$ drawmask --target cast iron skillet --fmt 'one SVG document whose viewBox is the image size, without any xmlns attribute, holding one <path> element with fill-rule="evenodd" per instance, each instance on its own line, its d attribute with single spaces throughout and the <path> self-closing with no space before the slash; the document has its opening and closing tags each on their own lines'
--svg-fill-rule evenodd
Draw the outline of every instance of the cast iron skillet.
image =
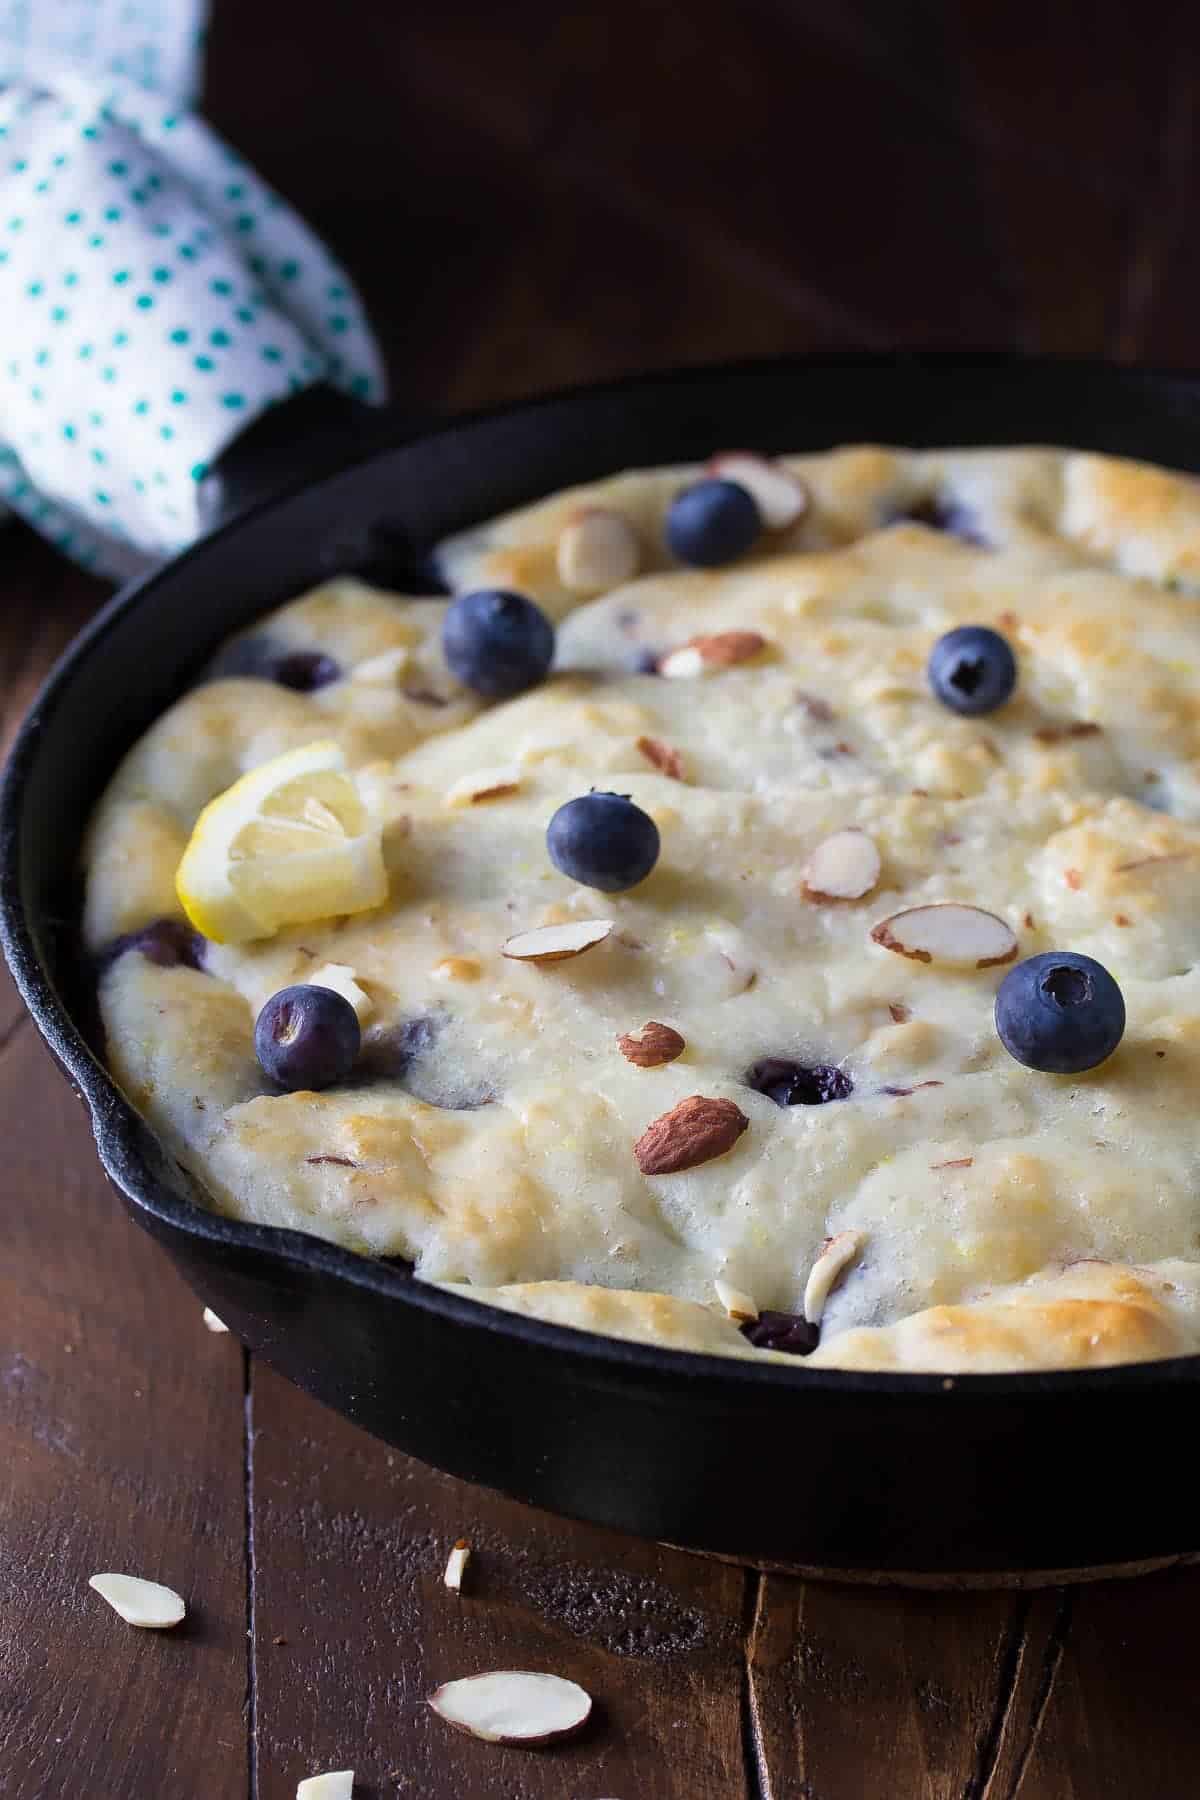
<svg viewBox="0 0 1200 1800">
<path fill-rule="evenodd" d="M 89 1040 L 87 995 L 76 966 L 77 850 L 88 813 L 120 754 L 189 682 L 226 634 L 338 568 L 360 567 L 402 586 L 440 535 L 565 485 L 629 466 L 700 457 L 723 445 L 800 451 L 863 438 L 920 445 L 1046 441 L 1100 449 L 1200 468 L 1200 381 L 1094 364 L 985 358 L 852 356 L 717 368 L 652 377 L 544 399 L 367 448 L 347 467 L 345 443 L 297 432 L 286 450 L 294 478 L 335 453 L 341 468 L 255 509 L 115 599 L 60 661 L 31 710 L 13 750 L 0 799 L 0 929 L 15 979 L 44 1038 L 91 1112 L 100 1159 L 134 1219 L 165 1245 L 189 1281 L 256 1354 L 371 1431 L 447 1471 L 554 1510 L 742 1560 L 818 1569 L 846 1577 L 1035 1578 L 1174 1556 L 1197 1548 L 1194 1496 L 1172 1453 L 1200 1379 L 1200 1358 L 1088 1373 L 957 1377 L 881 1375 L 749 1364 L 623 1343 L 521 1318 L 417 1284 L 403 1272 L 300 1234 L 218 1218 L 110 1082 Z"/>
</svg>

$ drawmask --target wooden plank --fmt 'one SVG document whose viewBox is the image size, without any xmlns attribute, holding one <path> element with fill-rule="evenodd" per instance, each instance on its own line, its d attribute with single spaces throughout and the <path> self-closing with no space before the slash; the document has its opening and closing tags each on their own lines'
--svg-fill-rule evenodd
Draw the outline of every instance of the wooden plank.
<svg viewBox="0 0 1200 1800">
<path fill-rule="evenodd" d="M 1196 1800 L 1200 1762 L 1200 1715 L 1195 1698 L 1194 1622 L 1200 1595 L 1200 1569 L 1178 1569 L 1161 1575 L 1082 1588 L 1065 1597 L 1056 1630 L 1042 1659 L 1039 1706 L 1031 1741 L 1006 1746 L 997 1766 L 997 1779 L 984 1800 L 1128 1800 L 1131 1795 L 1153 1796 L 1153 1800 Z"/>
<path fill-rule="evenodd" d="M 0 1032 L 0 1195 L 6 1243 L 0 1265 L 0 1766 L 0 1791 L 16 1800 L 75 1797 L 245 1800 L 247 1788 L 242 1356 L 234 1341 L 203 1330 L 199 1304 L 174 1275 L 160 1250 L 127 1222 L 100 1172 L 84 1113 L 29 1026 L 20 1027 L 9 978 L 2 974 L 0 1016 L 10 1021 L 7 1042 Z M 172 1633 L 139 1632 L 123 1623 L 86 1585 L 91 1573 L 113 1569 L 163 1580 L 187 1597 L 190 1617 Z"/>
<path fill-rule="evenodd" d="M 404 406 L 465 406 L 626 369 L 774 350 L 873 344 L 1002 341 L 1014 330 L 1011 287 L 980 197 L 971 148 L 953 111 L 944 26 L 935 10 L 918 30 L 898 30 L 871 7 L 857 34 L 831 31 L 820 7 L 757 7 L 752 32 L 739 14 L 708 0 L 690 9 L 686 32 L 666 0 L 622 0 L 591 14 L 536 0 L 516 27 L 483 4 L 429 15 L 400 41 L 387 9 L 360 9 L 355 29 L 333 35 L 282 0 L 259 0 L 250 19 L 218 7 L 207 101 L 217 123 L 303 204 L 348 259 L 376 307 Z M 312 67 L 319 59 L 342 157 L 330 159 L 323 135 L 298 140 L 291 125 L 309 103 Z M 371 170 L 371 206 L 346 207 L 345 167 Z M 244 68 L 253 57 L 269 58 L 270 81 L 248 82 Z"/>
<path fill-rule="evenodd" d="M 593 1800 L 608 1794 L 639 1800 L 737 1800 L 744 1795 L 742 1736 L 742 1621 L 747 1579 L 741 1570 L 532 1511 L 440 1475 L 370 1439 L 257 1364 L 253 1374 L 252 1520 L 258 1800 L 292 1800 L 298 1778 L 321 1769 L 354 1767 L 367 1795 L 442 1800 L 494 1795 L 519 1800 Z M 425 1698 L 440 1681 L 496 1667 L 545 1669 L 577 1680 L 594 1696 L 598 1715 L 577 1742 L 535 1752 L 477 1742 L 449 1729 L 427 1709 Z M 442 1583 L 447 1552 L 461 1533 L 476 1550 L 461 1597 Z"/>
<path fill-rule="evenodd" d="M 1003 12 L 985 7 L 947 8 L 946 19 L 958 74 L 961 117 L 972 142 L 986 229 L 1022 320 L 1017 344 L 1031 350 L 1131 356 L 1144 335 L 1149 293 L 1161 270 L 1160 222 L 1171 216 L 1189 217 L 1187 190 L 1175 168 L 1163 169 L 1164 73 L 1177 65 L 1165 42 L 1166 15 L 1144 15 L 1129 7 L 1097 6 L 1088 21 L 1095 38 L 1085 81 L 1078 80 L 1079 18 L 1070 10 L 1023 0 Z M 1099 154 L 1081 154 L 1081 145 L 1104 146 Z M 1063 105 L 1064 82 L 1070 87 L 1071 104 Z"/>
<path fill-rule="evenodd" d="M 757 1597 L 749 1649 L 750 1698 L 754 1742 L 764 1800 L 855 1800 L 888 1793 L 909 1800 L 999 1800 L 992 1781 L 1002 1746 L 1012 1745 L 1018 1758 L 1033 1732 L 1044 1646 L 1057 1613 L 1057 1594 L 948 1593 L 827 1585 L 772 1576 L 764 1579 Z"/>
<path fill-rule="evenodd" d="M 111 591 L 102 583 L 78 572 L 24 525 L 6 524 L 3 531 L 5 589 L 0 608 L 0 757 L 6 752 L 14 731 L 51 664 Z"/>
</svg>

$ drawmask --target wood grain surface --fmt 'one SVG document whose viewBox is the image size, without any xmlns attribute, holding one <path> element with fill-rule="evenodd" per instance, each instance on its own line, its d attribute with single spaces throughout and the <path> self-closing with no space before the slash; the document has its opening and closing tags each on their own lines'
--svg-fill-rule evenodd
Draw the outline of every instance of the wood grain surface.
<svg viewBox="0 0 1200 1800">
<path fill-rule="evenodd" d="M 357 1797 L 466 1800 L 1193 1800 L 1200 1787 L 1194 1636 L 1200 1569 L 1068 1591 L 954 1595 L 842 1588 L 746 1571 L 537 1514 L 436 1474 L 364 1436 L 201 1327 L 199 1304 L 120 1211 L 97 1168 L 86 1120 L 3 980 L 0 986 L 0 1170 L 6 1232 L 0 1267 L 0 1794 L 26 1800 L 287 1800 L 306 1773 L 355 1766 Z M 631 0 L 575 10 L 540 0 L 501 10 L 478 1 L 417 12 L 361 0 L 217 0 L 211 38 L 207 107 L 221 129 L 315 219 L 360 278 L 388 348 L 397 395 L 415 408 L 444 412 L 589 377 L 719 356 L 864 345 L 1007 345 L 1189 363 L 1197 360 L 1200 43 L 1189 8 L 845 0 L 845 4 Z M 452 1733 L 424 1705 L 439 1680 L 507 1664 L 571 1674 L 596 1697 L 596 1716 L 577 1743 L 541 1753 L 495 1748 Z M 0 535 L 8 591 L 0 618 L 0 724 L 6 740 L 54 656 L 104 595 L 26 534 Z M 188 1597 L 188 1622 L 171 1635 L 131 1631 L 85 1585 L 103 1567 L 161 1578 Z M 461 1533 L 476 1549 L 462 1596 L 441 1584 L 446 1552 Z M 1146 1480 L 1186 1478 L 1168 1457 Z"/>
</svg>

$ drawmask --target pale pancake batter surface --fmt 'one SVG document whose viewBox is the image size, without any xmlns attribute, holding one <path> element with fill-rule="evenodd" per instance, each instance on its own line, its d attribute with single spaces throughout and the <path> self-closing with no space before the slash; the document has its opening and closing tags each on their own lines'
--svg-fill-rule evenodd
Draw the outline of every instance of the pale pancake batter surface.
<svg viewBox="0 0 1200 1800">
<path fill-rule="evenodd" d="M 208 945 L 203 971 L 121 954 L 100 981 L 110 1068 L 168 1145 L 230 1215 L 308 1230 L 367 1253 L 411 1257 L 421 1279 L 460 1285 L 511 1309 L 628 1338 L 760 1359 L 714 1293 L 718 1278 L 763 1308 L 796 1312 L 825 1239 L 854 1231 L 856 1251 L 827 1298 L 814 1365 L 946 1370 L 1087 1366 L 1200 1348 L 1200 1152 L 1194 1120 L 1200 1081 L 1200 488 L 1187 477 L 1053 450 L 918 454 L 862 449 L 788 460 L 812 493 L 806 516 L 733 566 L 706 574 L 673 566 L 661 545 L 664 507 L 696 471 L 637 472 L 546 502 L 445 545 L 441 561 L 452 586 L 511 585 L 538 601 L 560 624 L 555 676 L 522 698 L 489 707 L 454 684 L 437 648 L 443 608 L 337 581 L 262 621 L 255 634 L 335 657 L 343 677 L 308 695 L 247 677 L 208 682 L 181 699 L 129 754 L 99 807 L 89 842 L 86 941 L 95 952 L 157 917 L 181 918 L 174 872 L 200 807 L 247 769 L 286 748 L 335 736 L 386 825 L 389 904 L 238 947 Z M 1129 1028 L 1111 1061 L 1081 1077 L 1042 1075 L 1013 1062 L 995 1036 L 991 1005 L 1004 968 L 964 970 L 906 959 L 871 941 L 871 928 L 900 909 L 948 899 L 988 909 L 1015 931 L 1021 957 L 1046 949 L 1080 950 L 1104 962 L 1124 990 Z M 330 962 L 350 967 L 370 1001 L 360 1067 L 344 1087 L 277 1094 L 254 1057 L 253 1018 L 269 994 Z M 544 830 L 556 806 L 594 786 L 628 794 L 658 822 L 663 853 L 644 884 L 618 896 L 577 888 L 550 864 Z M 924 667 L 935 638 L 958 624 L 992 625 L 1014 644 L 1021 676 L 1012 702 L 981 720 L 951 714 L 927 690 Z M 750 1123 L 725 1154 L 680 1172 L 643 1175 L 632 1147 L 650 1123 L 695 1094 L 735 1102 Z M 617 510 L 638 532 L 641 573 L 609 593 L 569 591 L 557 568 L 563 526 L 586 504 Z M 856 902 L 808 898 L 802 876 L 815 846 L 847 825 L 869 832 L 882 859 L 878 885 Z M 767 1056 L 844 1070 L 853 1092 L 825 1105 L 780 1107 L 746 1084 L 747 1069 Z M 608 939 L 576 959 L 536 967 L 501 955 L 513 933 L 588 918 L 614 921 Z M 757 632 L 764 645 L 746 661 L 677 680 L 641 671 L 697 635 Z M 616 1043 L 654 1019 L 679 1032 L 686 1048 L 662 1067 L 638 1067 Z M 509 791 L 472 803 L 476 779 L 500 768 Z"/>
</svg>

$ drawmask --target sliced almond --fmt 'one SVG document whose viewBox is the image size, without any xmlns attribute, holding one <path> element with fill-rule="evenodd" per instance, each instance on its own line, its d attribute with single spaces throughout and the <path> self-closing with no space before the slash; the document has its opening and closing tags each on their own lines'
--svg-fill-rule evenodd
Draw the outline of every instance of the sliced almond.
<svg viewBox="0 0 1200 1800">
<path fill-rule="evenodd" d="M 618 1047 L 625 1058 L 638 1067 L 650 1068 L 664 1065 L 676 1059 L 686 1047 L 685 1039 L 673 1028 L 658 1021 L 648 1021 L 638 1034 L 623 1034 L 617 1038 Z"/>
<path fill-rule="evenodd" d="M 1010 926 L 996 915 L 972 906 L 953 902 L 933 904 L 903 911 L 875 925 L 869 936 L 882 947 L 918 961 L 966 965 L 982 968 L 1008 963 L 1017 956 L 1018 941 Z"/>
<path fill-rule="evenodd" d="M 819 1324 L 829 1295 L 849 1265 L 858 1257 L 866 1241 L 865 1233 L 855 1230 L 845 1230 L 826 1240 L 809 1274 L 803 1297 L 803 1314 L 809 1324 Z"/>
<path fill-rule="evenodd" d="M 715 454 L 706 465 L 706 472 L 715 477 L 734 482 L 745 489 L 754 500 L 766 529 L 772 531 L 785 529 L 795 523 L 808 509 L 810 502 L 809 492 L 802 480 L 780 463 L 750 451 L 728 451 Z"/>
<path fill-rule="evenodd" d="M 471 1549 L 467 1540 L 459 1538 L 455 1543 L 450 1553 L 444 1576 L 444 1586 L 454 1591 L 461 1591 L 463 1576 L 471 1555 Z"/>
<path fill-rule="evenodd" d="M 580 955 L 604 941 L 613 930 L 614 920 L 585 920 L 566 924 L 555 924 L 518 934 L 508 939 L 502 946 L 502 954 L 511 959 L 541 963 L 563 960 Z"/>
<path fill-rule="evenodd" d="M 715 1159 L 729 1151 L 748 1127 L 749 1120 L 731 1100 L 692 1095 L 651 1123 L 635 1143 L 634 1152 L 639 1168 L 644 1175 L 657 1175 L 683 1171 Z"/>
<path fill-rule="evenodd" d="M 185 1604 L 180 1595 L 163 1585 L 141 1578 L 110 1572 L 92 1575 L 88 1583 L 127 1623 L 141 1628 L 166 1629 L 178 1624 L 185 1616 Z"/>
<path fill-rule="evenodd" d="M 450 1725 L 485 1741 L 534 1747 L 557 1742 L 579 1731 L 589 1719 L 592 1705 L 590 1697 L 577 1683 L 555 1675 L 526 1671 L 502 1670 L 443 1683 L 429 1698 L 428 1705 Z"/>
<path fill-rule="evenodd" d="M 660 658 L 656 666 L 658 674 L 669 679 L 693 679 L 706 674 L 705 660 L 699 648 L 694 646 L 685 646 Z"/>
<path fill-rule="evenodd" d="M 306 978 L 309 984 L 326 988 L 339 994 L 350 1003 L 361 1023 L 373 1009 L 373 1003 L 370 997 L 358 983 L 352 966 L 334 963 L 327 963 Z"/>
<path fill-rule="evenodd" d="M 679 750 L 650 737 L 644 736 L 638 738 L 636 748 L 655 768 L 668 777 L 682 782 L 686 780 L 686 776 L 682 754 Z"/>
<path fill-rule="evenodd" d="M 399 646 L 382 652 L 355 665 L 350 672 L 352 680 L 369 686 L 390 687 L 397 685 L 399 677 L 411 663 L 411 650 L 405 646 Z"/>
<path fill-rule="evenodd" d="M 875 841 L 868 833 L 856 828 L 847 828 L 831 835 L 816 846 L 803 872 L 803 891 L 811 899 L 852 900 L 862 898 L 876 886 L 880 877 L 881 860 Z"/>
<path fill-rule="evenodd" d="M 636 574 L 641 558 L 640 544 L 634 529 L 623 515 L 610 509 L 588 508 L 574 514 L 559 535 L 556 553 L 557 571 L 562 584 L 573 592 L 586 593 L 607 589 L 629 580 Z"/>
<path fill-rule="evenodd" d="M 451 807 L 462 807 L 516 792 L 521 788 L 522 772 L 515 764 L 476 772 L 459 778 L 445 794 L 446 804 Z"/>
<path fill-rule="evenodd" d="M 756 631 L 730 630 L 724 632 L 695 637 L 685 645 L 661 658 L 657 665 L 658 674 L 668 678 L 685 679 L 731 667 L 751 660 L 765 649 L 767 640 Z"/>
<path fill-rule="evenodd" d="M 324 1773 L 301 1780 L 296 1791 L 296 1800 L 352 1800 L 354 1777 L 353 1769 Z"/>
<path fill-rule="evenodd" d="M 212 1309 L 205 1307 L 202 1316 L 204 1326 L 213 1334 L 228 1333 L 229 1328 Z"/>
<path fill-rule="evenodd" d="M 755 1321 L 759 1316 L 759 1310 L 751 1297 L 722 1279 L 718 1278 L 713 1282 L 717 1297 L 729 1319 L 739 1324 Z"/>
</svg>

